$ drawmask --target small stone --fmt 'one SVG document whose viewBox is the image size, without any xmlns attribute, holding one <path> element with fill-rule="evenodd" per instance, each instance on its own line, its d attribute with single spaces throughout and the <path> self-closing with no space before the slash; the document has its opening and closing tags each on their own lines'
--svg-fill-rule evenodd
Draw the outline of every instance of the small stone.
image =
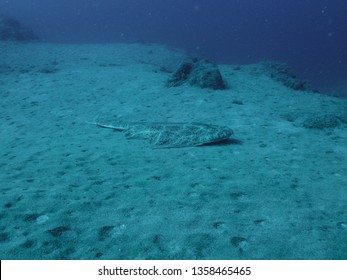
<svg viewBox="0 0 347 280">
<path fill-rule="evenodd" d="M 42 215 L 36 218 L 36 223 L 38 224 L 42 224 L 48 221 L 49 219 L 50 218 L 46 215 Z"/>
<path fill-rule="evenodd" d="M 245 243 L 247 239 L 243 237 L 235 236 L 230 239 L 231 244 L 235 247 L 239 247 L 244 241 Z"/>
<path fill-rule="evenodd" d="M 60 227 L 57 227 L 53 229 L 49 230 L 49 232 L 52 236 L 57 237 L 63 236 L 62 235 L 63 233 L 70 230 L 68 227 L 62 226 L 58 226 Z"/>
<path fill-rule="evenodd" d="M 337 225 L 338 228 L 342 229 L 347 230 L 347 223 L 345 222 L 338 222 Z"/>
</svg>

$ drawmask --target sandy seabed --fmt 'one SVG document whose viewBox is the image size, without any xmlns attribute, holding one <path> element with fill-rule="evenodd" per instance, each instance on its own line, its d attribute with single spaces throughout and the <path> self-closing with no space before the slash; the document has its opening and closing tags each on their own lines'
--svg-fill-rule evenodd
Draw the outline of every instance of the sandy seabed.
<svg viewBox="0 0 347 280">
<path fill-rule="evenodd" d="M 177 66 L 186 59 L 186 54 L 181 51 L 158 45 L 117 44 L 99 45 L 60 45 L 44 43 L 21 44 L 5 42 L 0 44 L 0 189 L 1 193 L 0 232 L 0 259 L 347 259 L 347 100 L 331 97 L 308 91 L 296 91 L 286 87 L 262 71 L 259 65 L 218 65 L 229 89 L 216 91 L 184 85 L 172 88 L 165 87 L 165 83 Z M 116 115 L 127 121 L 162 122 L 201 122 L 228 126 L 234 130 L 231 142 L 208 146 L 164 149 L 153 149 L 146 141 L 126 139 L 122 133 L 89 124 L 99 115 Z"/>
</svg>

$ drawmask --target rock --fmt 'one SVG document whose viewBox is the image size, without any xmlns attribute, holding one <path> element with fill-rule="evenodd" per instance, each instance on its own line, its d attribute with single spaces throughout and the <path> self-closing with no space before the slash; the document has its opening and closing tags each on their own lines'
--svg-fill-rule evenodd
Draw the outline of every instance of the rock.
<svg viewBox="0 0 347 280">
<path fill-rule="evenodd" d="M 211 63 L 206 60 L 198 60 L 198 61 L 182 63 L 179 67 L 173 74 L 171 78 L 167 81 L 166 86 L 169 87 L 176 87 L 186 83 L 195 86 L 202 88 L 206 88 L 215 90 L 222 89 L 226 89 L 226 85 L 219 70 L 217 66 Z"/>
<path fill-rule="evenodd" d="M 33 32 L 33 31 L 29 29 L 24 27 L 16 20 L 12 18 L 1 15 L 0 16 L 0 41 L 31 41 L 37 39 L 37 37 Z"/>
<path fill-rule="evenodd" d="M 285 63 L 276 62 L 272 61 L 266 61 L 259 63 L 261 70 L 261 71 L 273 79 L 281 83 L 285 86 L 292 89 L 297 90 L 306 90 L 307 88 L 306 82 L 303 81 L 297 78 L 290 67 Z"/>
<path fill-rule="evenodd" d="M 194 64 L 192 63 L 182 63 L 179 68 L 173 73 L 172 78 L 168 80 L 167 85 L 169 87 L 174 87 L 182 85 L 184 83 L 189 80 L 189 77 L 194 67 Z"/>
<path fill-rule="evenodd" d="M 326 113 L 328 114 L 315 114 L 306 118 L 302 123 L 302 126 L 306 128 L 313 129 L 325 129 L 334 128 L 342 125 L 346 125 L 347 123 L 347 114 L 340 113 L 332 114 Z"/>
</svg>

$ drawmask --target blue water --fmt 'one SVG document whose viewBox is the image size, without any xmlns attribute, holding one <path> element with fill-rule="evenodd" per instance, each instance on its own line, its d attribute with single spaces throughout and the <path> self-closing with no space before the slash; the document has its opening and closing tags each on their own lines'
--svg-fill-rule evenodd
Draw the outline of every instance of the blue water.
<svg viewBox="0 0 347 280">
<path fill-rule="evenodd" d="M 288 63 L 300 77 L 310 82 L 311 86 L 322 91 L 328 91 L 341 84 L 346 84 L 347 68 L 347 38 L 346 34 L 347 22 L 347 0 L 264 0 L 260 1 L 248 0 L 150 0 L 146 1 L 130 0 L 13 0 L 0 0 L 0 12 L 11 16 L 32 27 L 39 36 L 47 41 L 83 43 L 92 42 L 131 42 L 162 43 L 185 49 L 191 53 L 203 56 L 220 63 L 234 64 L 241 63 L 253 63 L 262 60 L 278 60 Z M 344 91 L 339 95 L 347 95 Z"/>
</svg>

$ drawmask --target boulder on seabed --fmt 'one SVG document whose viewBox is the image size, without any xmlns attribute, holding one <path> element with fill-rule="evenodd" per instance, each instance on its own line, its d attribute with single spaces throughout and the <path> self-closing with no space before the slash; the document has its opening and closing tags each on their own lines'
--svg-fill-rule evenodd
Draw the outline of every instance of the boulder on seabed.
<svg viewBox="0 0 347 280">
<path fill-rule="evenodd" d="M 31 29 L 27 28 L 23 26 L 16 20 L 7 16 L 1 15 L 0 16 L 0 41 L 30 41 L 34 40 L 38 38 Z"/>
<path fill-rule="evenodd" d="M 195 60 L 192 62 L 188 62 L 182 63 L 179 67 L 173 74 L 171 78 L 167 81 L 166 86 L 169 87 L 176 87 L 186 83 L 195 86 L 202 88 L 206 88 L 215 90 L 226 89 L 226 84 L 223 79 L 221 74 L 217 66 L 206 60 Z"/>
<path fill-rule="evenodd" d="M 292 89 L 297 90 L 308 90 L 306 82 L 301 80 L 297 78 L 292 69 L 285 63 L 278 62 L 274 61 L 264 61 L 260 63 L 259 64 L 260 69 L 261 68 L 263 72 L 273 79 L 281 83 L 285 86 Z"/>
</svg>

